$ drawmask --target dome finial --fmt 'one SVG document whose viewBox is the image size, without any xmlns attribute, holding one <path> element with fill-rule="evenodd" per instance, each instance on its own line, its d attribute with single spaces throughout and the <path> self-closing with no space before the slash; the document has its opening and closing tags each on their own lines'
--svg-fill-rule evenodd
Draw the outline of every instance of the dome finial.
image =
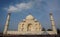
<svg viewBox="0 0 60 37">
<path fill-rule="evenodd" d="M 28 14 L 31 15 L 31 12 Z"/>
</svg>

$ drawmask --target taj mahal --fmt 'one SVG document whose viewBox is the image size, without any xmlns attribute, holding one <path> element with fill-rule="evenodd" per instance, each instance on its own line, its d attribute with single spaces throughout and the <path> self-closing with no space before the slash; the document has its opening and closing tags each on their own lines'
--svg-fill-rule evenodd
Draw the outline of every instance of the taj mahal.
<svg viewBox="0 0 60 37">
<path fill-rule="evenodd" d="M 54 20 L 53 15 L 52 13 L 49 14 L 52 27 L 52 31 L 42 31 L 42 27 L 40 21 L 39 23 L 37 19 L 35 19 L 30 13 L 27 17 L 26 15 L 26 18 L 21 21 L 23 22 L 19 22 L 18 25 L 18 30 L 16 31 L 9 31 L 8 28 L 10 17 L 11 13 L 8 13 L 7 19 L 6 22 L 4 29 L 4 30 L 3 34 L 7 34 L 16 35 L 42 35 L 47 34 L 52 35 L 53 34 L 57 34 L 57 30 L 56 29 Z"/>
</svg>

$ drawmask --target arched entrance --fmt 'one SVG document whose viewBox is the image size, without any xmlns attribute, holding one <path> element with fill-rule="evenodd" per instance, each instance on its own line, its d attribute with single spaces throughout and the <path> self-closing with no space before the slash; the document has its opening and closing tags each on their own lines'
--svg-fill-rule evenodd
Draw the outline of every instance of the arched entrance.
<svg viewBox="0 0 60 37">
<path fill-rule="evenodd" d="M 32 24 L 30 22 L 27 27 L 27 31 L 31 31 L 32 27 Z"/>
</svg>

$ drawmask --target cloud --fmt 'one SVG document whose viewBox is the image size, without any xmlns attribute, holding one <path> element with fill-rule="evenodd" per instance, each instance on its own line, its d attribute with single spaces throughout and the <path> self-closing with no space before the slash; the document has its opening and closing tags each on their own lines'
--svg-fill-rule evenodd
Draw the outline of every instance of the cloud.
<svg viewBox="0 0 60 37">
<path fill-rule="evenodd" d="M 41 4 L 42 0 L 33 0 L 35 1 L 31 1 L 26 3 L 21 3 L 13 5 L 11 5 L 7 8 L 5 8 L 6 11 L 11 12 L 18 12 L 29 9 L 32 7 L 32 9 L 40 8 L 41 10 Z"/>
<path fill-rule="evenodd" d="M 29 3 L 23 3 L 15 4 L 15 6 L 11 5 L 7 8 L 3 8 L 9 12 L 17 12 L 18 10 L 18 12 L 26 9 L 30 9 L 32 6 L 32 2 L 27 2 Z"/>
<path fill-rule="evenodd" d="M 18 10 L 18 8 L 13 6 L 11 6 L 8 8 L 8 12 L 14 12 Z"/>
</svg>

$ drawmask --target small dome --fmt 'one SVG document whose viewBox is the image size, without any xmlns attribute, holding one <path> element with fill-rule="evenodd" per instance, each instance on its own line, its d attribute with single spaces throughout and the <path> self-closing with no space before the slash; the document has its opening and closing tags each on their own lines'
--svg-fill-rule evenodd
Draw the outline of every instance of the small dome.
<svg viewBox="0 0 60 37">
<path fill-rule="evenodd" d="M 25 18 L 28 19 L 33 19 L 35 18 L 31 15 L 29 15 Z"/>
<path fill-rule="evenodd" d="M 25 21 L 25 19 L 22 20 Z"/>
<path fill-rule="evenodd" d="M 34 19 L 34 21 L 37 21 L 37 19 Z"/>
</svg>

